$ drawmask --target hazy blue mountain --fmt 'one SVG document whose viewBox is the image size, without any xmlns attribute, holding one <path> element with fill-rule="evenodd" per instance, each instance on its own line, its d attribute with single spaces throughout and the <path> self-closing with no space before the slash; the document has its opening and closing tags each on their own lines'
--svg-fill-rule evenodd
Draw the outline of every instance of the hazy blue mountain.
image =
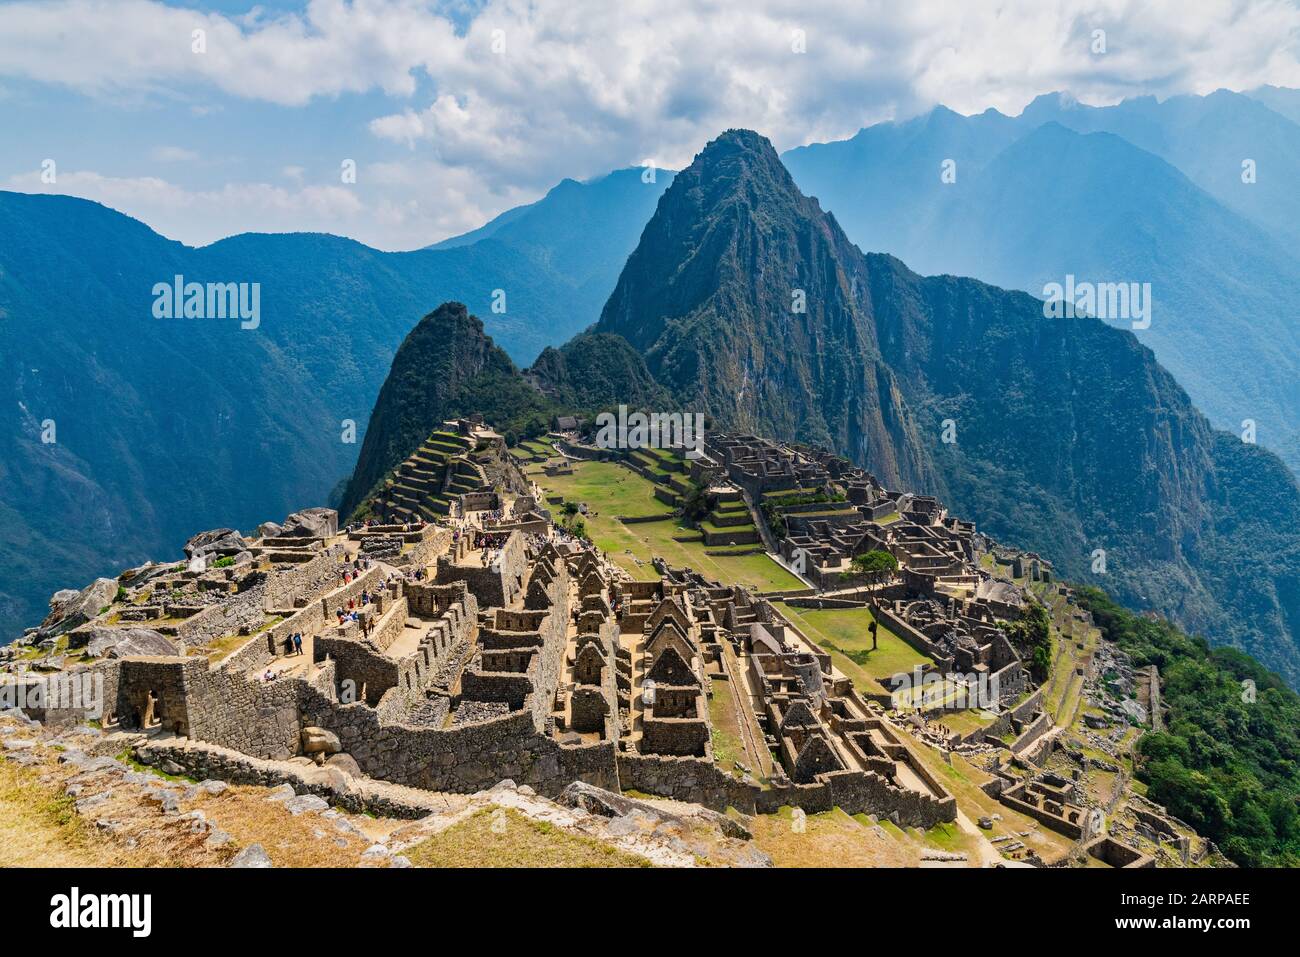
<svg viewBox="0 0 1300 957">
<path fill-rule="evenodd" d="M 600 292 L 601 304 L 653 212 L 660 196 L 673 180 L 674 171 L 657 170 L 654 183 L 644 183 L 640 167 L 618 170 L 584 183 L 566 178 L 535 203 L 507 211 L 474 231 L 436 243 L 429 249 L 446 249 L 467 245 L 489 237 L 547 263 L 566 276 L 577 278 L 580 287 L 597 278 L 608 281 Z"/>
<path fill-rule="evenodd" d="M 412 317 L 454 298 L 481 315 L 493 338 L 521 365 L 593 322 L 671 174 L 647 185 L 631 170 L 585 185 L 568 181 L 473 242 L 388 254 L 336 236 L 316 234 L 244 234 L 196 249 L 165 239 L 137 221 L 92 202 L 65 197 L 0 192 L 0 559 L 0 641 L 41 619 L 50 593 L 145 558 L 172 555 L 195 529 L 229 525 L 245 527 L 324 500 L 354 465 L 370 410 Z M 241 330 L 237 320 L 155 319 L 152 287 L 177 275 L 189 281 L 261 283 L 261 327 Z M 492 312 L 493 289 L 506 290 L 506 313 Z M 343 443 L 344 419 L 357 423 L 356 445 Z M 40 441 L 44 421 L 55 422 L 55 444 Z"/>
<path fill-rule="evenodd" d="M 926 245 L 928 222 L 948 203 L 956 199 L 955 191 L 941 180 L 945 161 L 956 160 L 956 182 L 960 184 L 1024 132 L 1019 122 L 992 109 L 968 118 L 940 106 L 926 114 L 901 123 L 883 123 L 864 129 L 848 140 L 804 146 L 787 151 L 781 158 L 802 190 L 830 210 L 851 239 L 863 249 L 906 255 Z"/>
<path fill-rule="evenodd" d="M 1300 239 L 1300 121 L 1300 91 L 1265 86 L 1246 95 L 1222 90 L 1207 96 L 1137 97 L 1109 107 L 1084 106 L 1067 93 L 1042 94 L 1018 116 L 1010 117 L 991 109 L 965 118 L 942 106 L 909 121 L 881 123 L 862 130 L 850 139 L 792 149 L 782 156 L 797 181 L 835 212 L 850 236 L 864 248 L 895 251 L 895 228 L 910 236 L 927 227 L 917 208 L 950 201 L 952 190 L 939 191 L 941 162 L 956 160 L 958 185 L 1014 140 L 1051 121 L 1081 133 L 1110 132 L 1163 159 L 1227 207 L 1251 219 L 1284 241 Z M 1255 161 L 1256 182 L 1242 182 L 1243 160 Z"/>
<path fill-rule="evenodd" d="M 1266 228 L 1229 209 L 1164 160 L 1111 133 L 1080 135 L 1053 121 L 1036 123 L 1026 117 L 1047 112 L 1042 99 L 1015 121 L 989 113 L 963 119 L 944 109 L 906 124 L 875 126 L 844 142 L 790 151 L 785 158 L 801 187 L 817 195 L 860 246 L 895 252 L 923 273 L 961 273 L 1041 295 L 1046 282 L 1064 283 L 1067 273 L 1092 282 L 1150 282 L 1154 306 L 1151 328 L 1136 332 L 1218 426 L 1240 433 L 1244 419 L 1256 422 L 1258 440 L 1281 455 L 1293 469 L 1300 468 L 1300 352 L 1296 329 L 1300 260 Z M 943 183 L 939 177 L 941 158 L 956 159 L 956 183 Z M 1219 97 L 1219 110 L 1249 100 Z M 905 191 L 909 202 L 900 209 L 897 197 Z M 866 162 L 876 152 L 886 158 Z"/>
<path fill-rule="evenodd" d="M 1292 244 L 1300 239 L 1300 124 L 1276 111 L 1257 98 L 1221 89 L 1207 96 L 1181 95 L 1158 101 L 1152 96 L 1132 98 L 1112 107 L 1090 107 L 1062 94 L 1041 95 L 1027 107 L 1019 119 L 1030 127 L 1053 121 L 1080 132 L 1111 132 L 1168 161 L 1224 205 L 1253 219 Z M 1243 183 L 1243 161 L 1254 160 L 1256 182 Z M 1278 95 L 1273 101 L 1284 102 L 1286 96 Z"/>
<path fill-rule="evenodd" d="M 1257 100 L 1275 112 L 1285 116 L 1293 122 L 1300 124 L 1300 90 L 1265 85 L 1245 92 L 1245 95 Z"/>
</svg>

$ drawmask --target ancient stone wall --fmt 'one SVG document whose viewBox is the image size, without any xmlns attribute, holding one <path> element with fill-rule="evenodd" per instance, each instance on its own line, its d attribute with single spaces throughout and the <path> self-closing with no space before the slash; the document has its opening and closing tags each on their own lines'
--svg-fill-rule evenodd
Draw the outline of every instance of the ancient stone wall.
<svg viewBox="0 0 1300 957">
<path fill-rule="evenodd" d="M 821 775 L 815 784 L 762 788 L 731 776 L 706 759 L 622 753 L 618 755 L 619 778 L 623 788 L 703 805 L 722 812 L 729 806 L 746 813 L 774 813 L 784 806 L 797 806 L 812 814 L 839 807 L 849 814 L 864 813 L 896 818 L 901 826 L 927 827 L 956 819 L 956 800 L 950 796 L 940 800 L 926 794 L 894 786 L 882 776 L 870 772 L 839 771 Z"/>
<path fill-rule="evenodd" d="M 264 682 L 222 669 L 210 670 L 205 669 L 192 673 L 188 691 L 191 721 L 190 737 L 237 750 L 256 757 L 282 759 L 298 753 L 300 730 L 298 700 L 300 688 L 308 687 L 304 681 L 287 679 Z"/>
<path fill-rule="evenodd" d="M 512 533 L 502 548 L 496 552 L 489 567 L 480 567 L 474 563 L 480 553 L 471 550 L 468 564 L 455 564 L 446 556 L 439 558 L 437 565 L 437 583 L 442 585 L 464 580 L 475 594 L 483 607 L 504 607 L 510 605 L 521 592 L 528 567 L 526 548 L 523 536 L 518 533 Z"/>
<path fill-rule="evenodd" d="M 332 659 L 339 688 L 343 688 L 345 681 L 356 700 L 363 700 L 372 706 L 376 705 L 389 689 L 397 686 L 399 682 L 399 669 L 398 662 L 385 656 L 366 643 L 349 637 L 321 635 L 314 640 L 314 652 L 317 662 Z"/>
<path fill-rule="evenodd" d="M 288 654 L 286 639 L 293 633 L 314 634 L 335 621 L 335 611 L 360 595 L 363 591 L 380 589 L 382 581 L 377 565 L 356 577 L 352 582 L 341 586 L 314 600 L 308 602 L 288 617 L 265 631 L 255 635 L 245 644 L 220 662 L 220 666 L 228 670 L 249 673 L 260 671 L 277 656 Z M 293 594 L 293 603 L 302 600 L 302 596 Z M 335 564 L 332 573 L 337 573 L 339 565 Z"/>
<path fill-rule="evenodd" d="M 137 750 L 137 758 L 147 763 L 174 762 L 190 776 L 200 780 L 216 779 L 238 784 L 272 787 L 288 784 L 299 794 L 313 794 L 326 800 L 332 805 L 354 813 L 370 813 L 379 816 L 409 819 L 418 819 L 443 808 L 445 801 L 438 796 L 383 782 L 344 780 L 341 775 L 328 782 L 306 777 L 297 767 L 283 762 L 254 758 L 228 749 L 185 743 L 163 741 L 151 742 Z"/>
<path fill-rule="evenodd" d="M 486 788 L 506 778 L 534 787 L 539 793 L 554 795 L 576 777 L 606 787 L 618 785 L 612 744 L 603 743 L 586 748 L 566 748 L 535 730 L 532 711 L 524 710 L 490 720 L 445 729 L 386 724 L 375 710 L 360 704 L 340 705 L 322 695 L 307 695 L 302 721 L 333 731 L 364 772 L 373 777 L 414 787 L 466 793 Z"/>
<path fill-rule="evenodd" d="M 200 658 L 137 658 L 126 660 L 118 672 L 114 713 L 124 727 L 142 729 L 152 716 L 152 722 L 178 734 L 191 734 L 195 718 L 201 720 L 201 715 L 196 714 L 189 684 L 199 672 L 207 669 L 207 660 Z"/>
</svg>

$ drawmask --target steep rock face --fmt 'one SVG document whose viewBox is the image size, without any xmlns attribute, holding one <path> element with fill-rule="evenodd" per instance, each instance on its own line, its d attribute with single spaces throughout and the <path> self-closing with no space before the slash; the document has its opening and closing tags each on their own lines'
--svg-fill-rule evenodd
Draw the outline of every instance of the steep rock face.
<svg viewBox="0 0 1300 957">
<path fill-rule="evenodd" d="M 480 412 L 491 423 L 498 425 L 536 410 L 540 415 L 546 400 L 524 379 L 508 356 L 485 334 L 482 322 L 458 302 L 446 302 L 424 317 L 408 335 L 399 348 L 372 413 L 356 467 L 342 500 L 341 514 L 348 516 L 386 474 L 413 452 L 430 433 L 447 419 Z"/>
<path fill-rule="evenodd" d="M 891 373 L 881 362 L 875 330 L 862 298 L 864 277 L 851 255 L 856 252 L 832 218 L 799 192 L 767 140 L 749 131 L 730 130 L 711 143 L 666 191 L 593 331 L 622 335 L 645 359 L 650 372 L 692 411 L 703 411 L 724 426 L 780 435 L 794 434 L 869 461 L 883 480 L 894 485 L 925 486 L 931 481 L 931 465 L 916 439 L 915 425 Z"/>
<path fill-rule="evenodd" d="M 1175 381 L 1131 333 L 1092 319 L 1048 319 L 1039 300 L 968 279 L 918 276 L 893 257 L 860 253 L 815 202 L 799 193 L 763 137 L 733 130 L 711 143 L 668 189 L 593 331 L 624 336 L 677 401 L 711 414 L 716 424 L 827 445 L 873 470 L 888 483 L 934 492 L 995 537 L 1040 551 L 1072 578 L 1097 581 L 1136 607 L 1161 609 L 1215 642 L 1242 645 L 1295 683 L 1300 669 L 1293 619 L 1297 614 L 1300 490 L 1275 456 L 1212 429 Z M 806 311 L 791 310 L 795 290 L 803 290 Z"/>
<path fill-rule="evenodd" d="M 1294 253 L 1300 197 L 1293 185 L 1300 170 L 1300 127 L 1245 97 L 1221 91 L 1207 97 L 1141 98 L 1103 109 L 1084 106 L 1064 96 L 1040 97 L 1017 118 L 990 111 L 965 118 L 941 107 L 908 122 L 877 124 L 844 141 L 797 148 L 782 156 L 797 183 L 830 210 L 861 249 L 893 253 L 923 274 L 973 275 L 996 285 L 1040 295 L 1047 282 L 1063 283 L 1068 274 L 1082 281 L 1149 283 L 1148 321 L 1136 334 L 1217 427 L 1239 432 L 1247 418 L 1256 424 L 1259 441 L 1300 473 L 1300 332 L 1294 319 L 1300 264 Z M 1253 183 L 1241 182 L 1245 155 L 1272 172 Z M 953 181 L 940 178 L 945 163 L 953 163 Z M 1118 318 L 1120 328 L 1133 327 L 1127 317 Z"/>
</svg>

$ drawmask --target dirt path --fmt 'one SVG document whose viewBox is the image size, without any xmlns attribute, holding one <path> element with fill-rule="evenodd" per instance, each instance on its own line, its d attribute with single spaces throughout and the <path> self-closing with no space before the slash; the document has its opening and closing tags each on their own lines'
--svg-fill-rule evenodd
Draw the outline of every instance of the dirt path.
<svg viewBox="0 0 1300 957">
<path fill-rule="evenodd" d="M 962 811 L 957 810 L 956 823 L 959 829 L 969 836 L 975 839 L 974 844 L 975 849 L 979 855 L 980 866 L 985 867 L 999 866 L 1004 863 L 1003 857 L 985 835 Z"/>
</svg>

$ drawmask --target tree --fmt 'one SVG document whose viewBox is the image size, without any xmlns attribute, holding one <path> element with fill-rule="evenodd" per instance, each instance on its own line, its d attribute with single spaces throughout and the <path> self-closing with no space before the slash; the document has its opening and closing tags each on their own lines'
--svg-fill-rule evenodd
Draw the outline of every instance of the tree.
<svg viewBox="0 0 1300 957">
<path fill-rule="evenodd" d="M 682 511 L 684 516 L 694 521 L 704 518 L 710 512 L 710 497 L 706 488 L 701 485 L 692 484 L 689 491 L 682 498 Z"/>
<path fill-rule="evenodd" d="M 898 569 L 899 563 L 892 553 L 882 550 L 873 550 L 853 557 L 850 564 L 850 571 L 844 574 L 842 578 L 849 579 L 860 576 L 866 580 L 869 586 L 877 586 L 889 580 Z"/>
<path fill-rule="evenodd" d="M 1024 609 L 1019 619 L 1002 624 L 1003 631 L 1020 656 L 1027 664 L 1031 677 L 1040 684 L 1048 678 L 1051 664 L 1051 619 L 1045 607 L 1033 600 Z"/>
</svg>

